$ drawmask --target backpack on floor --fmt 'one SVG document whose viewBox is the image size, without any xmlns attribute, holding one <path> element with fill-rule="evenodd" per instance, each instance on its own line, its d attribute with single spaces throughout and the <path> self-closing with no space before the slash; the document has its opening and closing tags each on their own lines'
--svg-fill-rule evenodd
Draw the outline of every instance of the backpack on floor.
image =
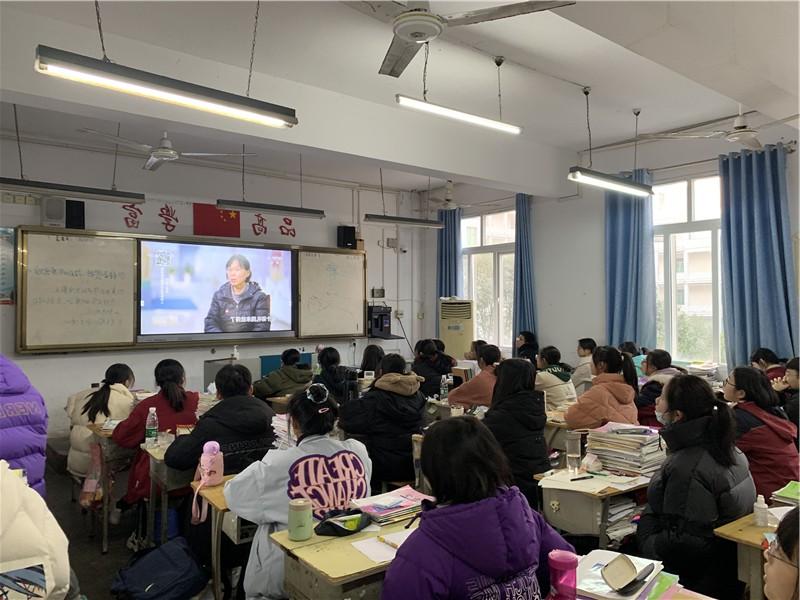
<svg viewBox="0 0 800 600">
<path fill-rule="evenodd" d="M 209 576 L 201 567 L 184 538 L 177 537 L 154 549 L 138 553 L 133 557 L 127 566 L 119 570 L 114 579 L 111 590 L 112 594 L 119 600 L 185 600 L 198 594 L 204 590 L 208 582 Z"/>
</svg>

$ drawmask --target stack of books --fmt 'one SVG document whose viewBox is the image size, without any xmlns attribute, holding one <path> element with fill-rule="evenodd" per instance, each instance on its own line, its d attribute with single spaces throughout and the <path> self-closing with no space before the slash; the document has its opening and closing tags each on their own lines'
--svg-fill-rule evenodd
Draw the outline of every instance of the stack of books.
<svg viewBox="0 0 800 600">
<path fill-rule="evenodd" d="M 800 506 L 800 482 L 796 481 L 791 481 L 782 488 L 773 492 L 771 499 L 771 503 L 776 503 L 789 506 Z"/>
<path fill-rule="evenodd" d="M 351 507 L 359 509 L 376 523 L 382 525 L 396 522 L 411 518 L 421 511 L 421 500 L 433 500 L 433 498 L 415 490 L 410 486 L 405 486 L 396 490 L 382 494 L 360 499 L 351 500 Z"/>
<path fill-rule="evenodd" d="M 590 430 L 587 437 L 587 452 L 596 455 L 601 461 L 604 469 L 617 473 L 628 475 L 650 476 L 659 469 L 665 458 L 665 447 L 660 441 L 660 437 L 657 430 L 648 427 L 617 423 L 609 423 L 600 428 Z"/>
<path fill-rule="evenodd" d="M 718 363 L 707 362 L 705 363 L 693 363 L 686 366 L 686 369 L 689 374 L 698 376 L 706 380 L 710 384 L 714 384 L 719 380 L 718 371 Z"/>
<path fill-rule="evenodd" d="M 620 542 L 627 536 L 636 532 L 636 525 L 632 519 L 641 511 L 641 507 L 637 507 L 635 501 L 630 496 L 617 496 L 610 499 L 608 517 L 608 525 L 606 530 L 606 534 L 611 542 Z"/>
<path fill-rule="evenodd" d="M 275 414 L 272 419 L 272 427 L 275 434 L 275 448 L 282 450 L 288 449 L 294 446 L 294 443 L 289 433 L 288 418 L 288 414 Z"/>
</svg>

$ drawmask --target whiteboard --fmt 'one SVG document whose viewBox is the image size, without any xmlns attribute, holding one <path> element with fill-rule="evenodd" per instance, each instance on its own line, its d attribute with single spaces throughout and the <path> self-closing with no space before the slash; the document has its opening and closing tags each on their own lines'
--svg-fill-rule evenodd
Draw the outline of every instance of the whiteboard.
<svg viewBox="0 0 800 600">
<path fill-rule="evenodd" d="M 101 347 L 133 345 L 135 333 L 136 283 L 136 244 L 134 239 L 67 232 L 60 234 L 23 231 L 18 264 L 22 277 L 19 301 L 17 340 L 18 351 L 79 350 Z"/>
<path fill-rule="evenodd" d="M 299 337 L 320 336 L 365 336 L 365 308 L 366 302 L 365 257 L 364 253 L 331 253 L 307 251 L 299 251 L 298 256 L 299 281 L 298 285 L 299 301 Z"/>
</svg>

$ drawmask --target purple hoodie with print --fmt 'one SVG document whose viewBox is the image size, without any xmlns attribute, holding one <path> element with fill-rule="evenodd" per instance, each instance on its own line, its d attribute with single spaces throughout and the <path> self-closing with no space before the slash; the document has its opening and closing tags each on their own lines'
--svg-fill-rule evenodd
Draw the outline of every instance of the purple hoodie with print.
<svg viewBox="0 0 800 600">
<path fill-rule="evenodd" d="M 27 377 L 20 368 L 4 355 L 0 354 L 0 459 L 7 460 L 13 470 L 21 468 L 26 471 L 29 485 L 43 496 L 45 495 L 44 469 L 48 418 L 45 403 L 41 395 L 31 384 Z"/>
<path fill-rule="evenodd" d="M 429 600 L 438 599 L 461 600 L 539 600 L 547 595 L 548 589 L 539 590 L 539 581 L 546 585 L 548 574 L 547 554 L 554 549 L 575 550 L 561 536 L 546 523 L 542 516 L 530 508 L 526 499 L 516 487 L 498 490 L 497 495 L 474 503 L 450 505 L 422 512 L 419 528 L 402 545 L 387 572 L 383 587 L 382 600 Z"/>
</svg>

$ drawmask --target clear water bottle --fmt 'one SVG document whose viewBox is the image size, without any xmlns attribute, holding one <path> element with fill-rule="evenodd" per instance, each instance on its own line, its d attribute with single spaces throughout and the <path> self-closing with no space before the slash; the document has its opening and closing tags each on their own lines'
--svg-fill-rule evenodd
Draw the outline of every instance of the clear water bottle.
<svg viewBox="0 0 800 600">
<path fill-rule="evenodd" d="M 158 419 L 155 407 L 150 407 L 146 421 L 145 432 L 145 447 L 152 448 L 157 445 L 158 433 Z"/>
<path fill-rule="evenodd" d="M 449 391 L 448 379 L 447 375 L 442 375 L 440 383 L 440 389 L 439 400 L 442 402 L 446 401 L 448 397 Z"/>
</svg>

